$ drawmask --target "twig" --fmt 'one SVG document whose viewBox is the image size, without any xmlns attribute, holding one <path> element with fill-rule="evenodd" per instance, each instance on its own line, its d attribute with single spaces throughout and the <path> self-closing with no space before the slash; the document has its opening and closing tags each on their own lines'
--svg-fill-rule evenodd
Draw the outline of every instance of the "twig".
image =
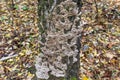
<svg viewBox="0 0 120 80">
<path fill-rule="evenodd" d="M 99 16 L 98 12 L 98 8 L 96 0 L 94 0 L 95 5 L 97 14 L 96 17 L 97 21 L 98 19 L 98 14 Z"/>
<path fill-rule="evenodd" d="M 19 55 L 17 54 L 16 54 L 12 56 L 2 57 L 0 60 L 1 61 L 2 61 L 15 57 Z"/>
</svg>

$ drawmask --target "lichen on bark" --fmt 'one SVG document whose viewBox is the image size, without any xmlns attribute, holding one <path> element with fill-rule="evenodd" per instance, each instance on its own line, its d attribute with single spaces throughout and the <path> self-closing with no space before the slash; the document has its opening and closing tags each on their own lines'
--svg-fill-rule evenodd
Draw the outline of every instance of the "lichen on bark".
<svg viewBox="0 0 120 80">
<path fill-rule="evenodd" d="M 37 56 L 36 61 L 36 65 L 35 63 L 36 69 L 36 74 L 38 78 L 43 79 L 51 80 L 50 77 L 50 75 L 57 77 L 57 78 L 62 77 L 66 79 L 66 80 L 70 80 L 71 77 L 76 77 L 76 80 L 79 80 L 79 63 L 80 45 L 80 41 L 82 28 L 80 25 L 80 19 L 81 13 L 77 3 L 73 0 L 59 0 L 59 3 L 58 0 L 52 0 L 54 2 L 50 2 L 53 4 L 46 3 L 51 0 L 43 0 L 40 1 L 38 0 L 38 3 L 43 6 L 38 6 L 39 9 L 37 10 L 41 10 L 39 14 L 38 13 L 39 18 L 39 22 L 40 24 L 39 28 L 42 29 L 40 36 L 41 42 L 41 53 Z M 47 7 L 48 5 L 48 9 Z M 59 80 L 61 80 L 60 78 Z M 42 2 L 43 1 L 45 2 Z M 40 2 L 42 3 L 39 3 Z M 50 7 L 51 6 L 53 7 Z"/>
</svg>

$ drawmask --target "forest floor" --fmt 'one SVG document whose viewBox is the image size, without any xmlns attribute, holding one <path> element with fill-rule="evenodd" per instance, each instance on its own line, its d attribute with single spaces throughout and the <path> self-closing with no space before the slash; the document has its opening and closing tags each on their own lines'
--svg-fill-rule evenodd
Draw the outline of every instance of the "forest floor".
<svg viewBox="0 0 120 80">
<path fill-rule="evenodd" d="M 80 76 L 81 80 L 120 80 L 120 28 L 120 0 L 113 0 L 115 1 L 109 0 L 100 0 L 95 3 L 94 0 L 84 0 L 83 5 L 82 11 L 81 26 L 82 24 L 84 29 L 82 35 L 83 35 L 81 43 L 82 45 L 80 59 Z M 15 5 L 10 5 L 12 4 L 9 0 L 8 2 L 2 1 L 0 3 L 0 80 L 31 80 L 35 75 L 35 71 L 34 64 L 35 56 L 40 53 L 39 52 L 39 33 L 37 25 L 37 0 L 16 0 Z"/>
<path fill-rule="evenodd" d="M 81 55 L 80 54 L 81 69 L 80 67 L 81 75 L 80 73 L 81 80 L 120 80 L 120 0 L 113 0 L 115 1 L 109 0 L 102 0 L 95 3 L 90 0 L 85 0 L 89 2 L 85 2 L 82 10 L 83 14 L 82 19 L 84 26 L 83 24 L 84 32 L 83 30 L 82 46 Z M 97 3 L 97 8 L 96 6 Z"/>
<path fill-rule="evenodd" d="M 0 4 L 0 80 L 32 80 L 30 79 L 34 76 L 34 72 L 36 72 L 31 70 L 35 70 L 34 65 L 34 61 L 35 57 L 39 52 L 39 43 L 38 36 L 39 34 L 37 24 L 37 4 L 35 0 L 34 1 L 30 0 L 28 3 L 28 0 L 20 0 L 16 1 L 12 6 L 12 4 L 10 0 L 6 2 L 5 1 L 1 1 Z"/>
</svg>

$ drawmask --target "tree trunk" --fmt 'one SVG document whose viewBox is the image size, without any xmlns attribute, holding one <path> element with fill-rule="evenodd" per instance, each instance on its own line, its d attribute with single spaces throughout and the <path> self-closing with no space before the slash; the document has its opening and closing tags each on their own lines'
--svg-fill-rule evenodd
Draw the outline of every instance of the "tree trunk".
<svg viewBox="0 0 120 80">
<path fill-rule="evenodd" d="M 38 0 L 38 17 L 39 15 L 38 21 L 38 25 L 40 33 L 40 46 L 41 44 L 40 50 L 41 54 L 37 56 L 36 60 L 36 64 L 35 64 L 37 72 L 36 70 L 36 73 L 37 77 L 41 80 L 79 80 L 79 75 L 80 59 L 80 47 L 81 31 L 82 29 L 80 25 L 80 16 L 81 16 L 80 12 L 82 5 L 82 1 L 80 0 Z"/>
</svg>

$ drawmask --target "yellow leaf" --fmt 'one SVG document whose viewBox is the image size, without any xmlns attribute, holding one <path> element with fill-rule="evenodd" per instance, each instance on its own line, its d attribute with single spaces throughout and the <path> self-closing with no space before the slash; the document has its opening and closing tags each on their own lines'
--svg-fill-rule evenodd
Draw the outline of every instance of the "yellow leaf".
<svg viewBox="0 0 120 80">
<path fill-rule="evenodd" d="M 6 35 L 4 36 L 8 38 L 12 36 L 10 34 L 6 34 Z"/>
<path fill-rule="evenodd" d="M 31 80 L 34 76 L 34 74 L 31 74 L 29 71 L 27 78 L 29 80 Z"/>
<path fill-rule="evenodd" d="M 10 62 L 14 61 L 12 60 L 14 59 L 9 59 Z"/>
<path fill-rule="evenodd" d="M 6 66 L 5 67 L 8 71 L 12 71 L 12 68 L 10 68 Z"/>
<path fill-rule="evenodd" d="M 19 53 L 20 56 L 24 56 L 26 54 L 22 52 Z"/>
<path fill-rule="evenodd" d="M 12 29 L 10 28 L 6 29 L 9 31 L 12 31 Z"/>
<path fill-rule="evenodd" d="M 95 50 L 97 49 L 93 50 L 94 55 L 97 56 L 97 50 Z"/>
<path fill-rule="evenodd" d="M 88 77 L 84 75 L 82 78 L 82 80 L 89 80 L 89 78 Z"/>
<path fill-rule="evenodd" d="M 4 62 L 0 61 L 0 65 L 1 64 Z"/>
<path fill-rule="evenodd" d="M 29 77 L 33 77 L 34 75 L 29 72 L 28 75 Z"/>
<path fill-rule="evenodd" d="M 19 38 L 17 37 L 13 38 L 16 40 L 19 40 Z"/>
<path fill-rule="evenodd" d="M 10 40 L 6 43 L 11 44 L 12 42 L 12 40 Z"/>
<path fill-rule="evenodd" d="M 18 76 L 20 76 L 24 73 L 18 73 Z"/>
</svg>

